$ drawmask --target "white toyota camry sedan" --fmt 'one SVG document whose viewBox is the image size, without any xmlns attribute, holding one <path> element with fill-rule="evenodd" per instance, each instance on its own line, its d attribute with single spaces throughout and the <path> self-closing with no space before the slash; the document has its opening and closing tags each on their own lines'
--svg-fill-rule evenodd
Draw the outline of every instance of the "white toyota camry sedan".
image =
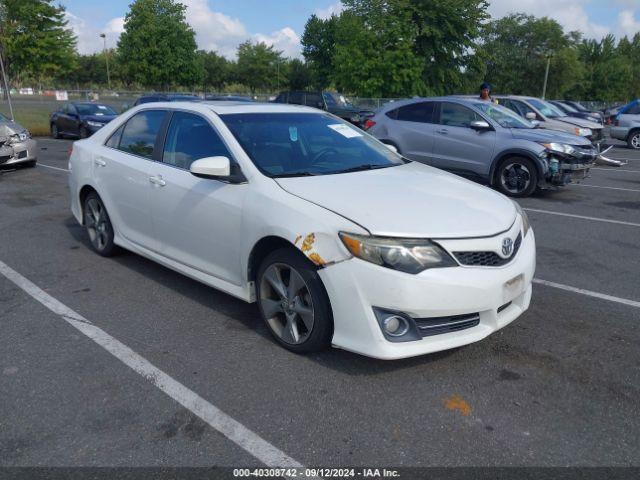
<svg viewBox="0 0 640 480">
<path fill-rule="evenodd" d="M 397 359 L 475 343 L 513 321 L 529 307 L 535 263 L 535 240 L 525 212 L 503 195 L 448 173 L 404 159 L 391 149 L 357 128 L 325 112 L 301 106 L 224 102 L 182 103 L 147 103 L 124 113 L 89 138 L 75 142 L 70 160 L 71 211 L 84 227 L 97 254 L 110 257 L 120 246 L 243 300 L 257 303 L 262 317 L 277 343 L 295 352 L 310 352 L 333 346 L 381 359 Z"/>
</svg>

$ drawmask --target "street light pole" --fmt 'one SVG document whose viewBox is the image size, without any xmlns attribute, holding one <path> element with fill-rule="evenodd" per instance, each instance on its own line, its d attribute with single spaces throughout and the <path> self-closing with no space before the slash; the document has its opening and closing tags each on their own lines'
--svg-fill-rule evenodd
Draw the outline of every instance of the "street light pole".
<svg viewBox="0 0 640 480">
<path fill-rule="evenodd" d="M 15 120 L 11 100 L 11 96 L 7 79 L 4 67 L 4 63 L 2 57 L 3 52 L 4 48 L 0 52 L 0 67 L 4 86 L 4 90 L 6 93 L 10 114 L 11 120 L 13 121 Z"/>
<path fill-rule="evenodd" d="M 543 89 L 542 95 L 542 99 L 545 99 L 546 95 L 547 84 L 549 71 L 550 65 L 551 55 L 548 55 L 547 58 L 546 68 L 545 73 Z"/>
<path fill-rule="evenodd" d="M 109 64 L 108 55 L 106 49 L 106 34 L 102 33 L 101 32 L 100 37 L 104 39 L 103 50 L 103 54 L 105 55 L 106 65 L 107 74 L 108 86 L 109 90 L 111 90 L 110 74 L 109 69 Z"/>
</svg>

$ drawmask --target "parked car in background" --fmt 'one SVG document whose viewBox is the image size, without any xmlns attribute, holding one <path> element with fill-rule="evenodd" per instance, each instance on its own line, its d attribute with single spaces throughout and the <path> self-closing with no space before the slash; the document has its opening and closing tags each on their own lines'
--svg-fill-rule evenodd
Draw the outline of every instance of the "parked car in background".
<svg viewBox="0 0 640 480">
<path fill-rule="evenodd" d="M 102 256 L 113 255 L 118 245 L 248 302 L 255 302 L 269 332 L 280 345 L 299 354 L 333 346 L 374 357 L 393 360 L 475 343 L 512 322 L 529 308 L 535 264 L 535 238 L 525 212 L 515 203 L 494 191 L 439 170 L 406 160 L 362 130 L 325 112 L 293 105 L 180 102 L 145 105 L 130 110 L 89 139 L 76 142 L 71 156 L 69 181 L 71 209 L 77 221 L 85 227 L 93 249 Z"/>
<path fill-rule="evenodd" d="M 64 104 L 56 111 L 51 114 L 50 119 L 50 131 L 53 138 L 68 137 L 87 138 L 112 120 L 118 115 L 110 106 L 92 102 L 69 102 Z"/>
<path fill-rule="evenodd" d="M 417 98 L 388 104 L 380 109 L 373 118 L 366 122 L 365 129 L 384 143 L 393 145 L 404 157 L 488 183 L 506 195 L 517 197 L 529 196 L 538 188 L 560 186 L 585 178 L 598 153 L 588 139 L 577 135 L 539 128 L 503 106 L 473 98 L 449 97 Z"/>
<path fill-rule="evenodd" d="M 569 103 L 564 101 L 556 100 L 551 100 L 548 102 L 555 106 L 561 111 L 570 117 L 582 118 L 595 123 L 602 124 L 603 120 L 602 114 L 598 112 L 593 112 L 579 111 Z"/>
<path fill-rule="evenodd" d="M 610 129 L 610 134 L 612 138 L 626 141 L 629 148 L 640 149 L 640 98 L 620 108 Z"/>
<path fill-rule="evenodd" d="M 496 96 L 492 97 L 502 105 L 512 110 L 524 118 L 537 121 L 541 128 L 561 131 L 585 137 L 594 143 L 601 143 L 604 139 L 604 132 L 603 125 L 578 118 L 570 117 L 553 105 L 546 101 L 535 97 L 494 95 Z"/>
<path fill-rule="evenodd" d="M 175 93 L 154 93 L 152 94 L 144 95 L 140 97 L 135 101 L 133 106 L 137 106 L 142 104 L 156 102 L 163 102 L 170 101 L 168 102 L 179 101 L 199 101 L 202 99 L 196 95 L 191 94 Z"/>
<path fill-rule="evenodd" d="M 34 167 L 37 162 L 37 143 L 31 136 L 30 132 L 19 124 L 0 114 L 0 167 L 15 166 Z"/>
<path fill-rule="evenodd" d="M 250 96 L 230 95 L 206 95 L 204 100 L 213 101 L 225 101 L 246 102 L 253 102 L 254 100 Z"/>
<path fill-rule="evenodd" d="M 615 103 L 607 107 L 602 110 L 603 117 L 603 121 L 605 125 L 610 125 L 614 123 L 615 118 L 621 109 L 627 105 L 625 104 Z"/>
<path fill-rule="evenodd" d="M 358 126 L 362 125 L 365 120 L 373 115 L 372 111 L 364 109 L 359 109 L 352 105 L 342 94 L 326 91 L 322 92 L 318 91 L 313 92 L 295 91 L 281 92 L 274 101 L 276 103 L 303 105 L 324 110 L 337 116 Z"/>
<path fill-rule="evenodd" d="M 602 121 L 603 117 L 602 113 L 598 111 L 592 110 L 587 108 L 579 102 L 577 101 L 567 100 L 565 100 L 562 102 L 571 106 L 577 110 L 579 112 L 592 115 L 598 117 Z"/>
</svg>

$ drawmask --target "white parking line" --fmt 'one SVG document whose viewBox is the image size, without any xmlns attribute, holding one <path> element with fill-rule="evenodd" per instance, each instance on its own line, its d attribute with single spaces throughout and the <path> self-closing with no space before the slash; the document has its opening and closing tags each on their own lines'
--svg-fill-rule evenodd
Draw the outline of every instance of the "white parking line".
<svg viewBox="0 0 640 480">
<path fill-rule="evenodd" d="M 534 278 L 532 281 L 537 284 L 543 285 L 571 292 L 589 296 L 630 306 L 640 308 L 640 302 L 623 298 L 613 296 L 592 291 L 545 280 Z"/>
<path fill-rule="evenodd" d="M 591 185 L 583 184 L 572 184 L 572 186 L 584 187 L 597 188 L 614 190 L 632 192 L 640 192 L 640 189 L 632 189 L 616 187 L 602 186 Z"/>
<path fill-rule="evenodd" d="M 544 210 L 529 208 L 523 208 L 524 210 L 539 213 L 575 218 L 593 221 L 608 223 L 623 225 L 627 226 L 640 227 L 640 223 L 627 222 L 618 220 L 609 219 L 572 214 Z"/>
<path fill-rule="evenodd" d="M 36 300 L 110 353 L 173 399 L 189 410 L 246 451 L 270 467 L 302 468 L 301 464 L 213 405 L 153 365 L 135 352 L 41 289 L 26 278 L 0 261 L 0 273 Z"/>
<path fill-rule="evenodd" d="M 613 172 L 625 172 L 636 173 L 640 173 L 640 170 L 635 170 L 621 169 L 616 167 L 608 168 L 591 167 L 590 170 L 601 170 Z"/>
<path fill-rule="evenodd" d="M 39 162 L 38 161 L 37 166 L 40 166 L 56 170 L 67 172 L 70 170 L 43 164 Z"/>
</svg>

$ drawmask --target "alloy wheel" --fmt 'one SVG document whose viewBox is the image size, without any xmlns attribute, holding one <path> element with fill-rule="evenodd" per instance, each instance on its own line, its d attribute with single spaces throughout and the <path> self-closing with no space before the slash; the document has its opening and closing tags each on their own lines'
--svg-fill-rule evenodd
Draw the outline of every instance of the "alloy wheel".
<svg viewBox="0 0 640 480">
<path fill-rule="evenodd" d="M 500 178 L 501 184 L 503 188 L 511 193 L 516 194 L 523 192 L 528 188 L 531 182 L 531 174 L 529 170 L 526 166 L 519 163 L 510 163 L 503 168 Z"/>
<path fill-rule="evenodd" d="M 260 288 L 260 304 L 265 317 L 270 328 L 283 342 L 293 345 L 299 345 L 306 341 L 313 329 L 314 323 L 314 308 L 308 285 L 298 271 L 289 265 L 281 263 L 274 263 L 266 269 L 261 279 Z"/>
<path fill-rule="evenodd" d="M 631 143 L 632 148 L 636 149 L 640 149 L 640 133 L 635 133 L 631 139 L 630 143 Z"/>
<path fill-rule="evenodd" d="M 85 224 L 91 241 L 96 250 L 100 251 L 104 250 L 109 240 L 109 229 L 107 217 L 104 207 L 98 199 L 94 198 L 90 198 L 87 202 L 85 210 Z"/>
</svg>

